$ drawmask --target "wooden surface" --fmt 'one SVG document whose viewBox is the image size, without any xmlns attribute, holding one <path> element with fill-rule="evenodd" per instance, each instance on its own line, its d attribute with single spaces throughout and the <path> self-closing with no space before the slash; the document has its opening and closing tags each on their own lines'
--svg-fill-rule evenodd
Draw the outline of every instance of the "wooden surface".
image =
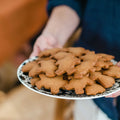
<svg viewBox="0 0 120 120">
<path fill-rule="evenodd" d="M 45 23 L 47 19 L 46 8 L 46 6 L 47 0 L 0 0 L 0 64 L 5 60 L 16 53 L 16 52 L 20 47 L 22 44 L 29 40 L 40 31 L 40 30 Z"/>
</svg>

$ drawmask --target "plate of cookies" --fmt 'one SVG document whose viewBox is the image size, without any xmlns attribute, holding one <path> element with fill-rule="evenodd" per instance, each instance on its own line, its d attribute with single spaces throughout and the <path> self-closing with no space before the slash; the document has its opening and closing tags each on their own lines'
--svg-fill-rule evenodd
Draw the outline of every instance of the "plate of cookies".
<svg viewBox="0 0 120 120">
<path fill-rule="evenodd" d="M 114 56 L 102 53 L 96 53 L 93 51 L 88 50 L 81 47 L 70 47 L 68 48 L 55 48 L 42 51 L 37 57 L 31 58 L 26 60 L 18 67 L 17 74 L 19 81 L 25 86 L 31 90 L 37 93 L 51 97 L 65 99 L 77 100 L 84 99 L 91 99 L 103 97 L 114 93 L 120 90 L 120 66 L 119 68 L 116 64 L 118 63 L 114 60 Z"/>
</svg>

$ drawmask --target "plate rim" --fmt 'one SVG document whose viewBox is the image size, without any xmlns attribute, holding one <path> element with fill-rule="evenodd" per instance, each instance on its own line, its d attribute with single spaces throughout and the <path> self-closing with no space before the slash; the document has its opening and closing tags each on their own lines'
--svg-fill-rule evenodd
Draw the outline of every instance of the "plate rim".
<svg viewBox="0 0 120 120">
<path fill-rule="evenodd" d="M 44 93 L 43 93 L 34 89 L 34 88 L 29 87 L 26 83 L 25 85 L 25 81 L 24 83 L 22 79 L 21 81 L 21 78 L 19 76 L 20 71 L 23 66 L 23 64 L 28 63 L 30 61 L 32 61 L 36 59 L 38 57 L 33 57 L 28 59 L 27 59 L 21 63 L 19 67 L 17 69 L 17 76 L 19 81 L 26 87 L 30 90 L 32 90 L 32 91 L 37 93 L 43 95 L 54 98 L 55 98 L 59 99 L 57 98 L 61 99 L 74 100 L 81 100 L 90 99 L 94 99 L 104 97 L 112 94 L 116 92 L 120 91 L 120 86 L 119 89 L 117 88 L 113 91 L 112 92 L 107 94 L 106 96 L 106 94 L 100 95 L 99 93 L 99 96 L 94 95 L 96 96 L 91 95 L 93 96 L 87 96 L 86 94 L 86 97 L 71 97 L 61 96 L 50 94 L 52 95 Z M 115 61 L 114 59 L 113 61 Z"/>
</svg>

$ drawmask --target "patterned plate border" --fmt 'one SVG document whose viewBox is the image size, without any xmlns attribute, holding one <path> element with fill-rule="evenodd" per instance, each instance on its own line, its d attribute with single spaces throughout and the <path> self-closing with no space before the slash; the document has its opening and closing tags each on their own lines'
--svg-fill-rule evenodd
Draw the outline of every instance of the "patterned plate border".
<svg viewBox="0 0 120 120">
<path fill-rule="evenodd" d="M 21 70 L 22 67 L 27 63 L 31 61 L 33 61 L 37 59 L 37 57 L 33 57 L 35 58 L 31 58 L 26 60 L 18 67 L 17 72 L 17 76 L 19 80 L 24 86 L 33 91 L 40 94 L 51 97 L 56 98 L 64 99 L 75 100 L 91 99 L 93 99 L 103 97 L 114 93 L 120 90 L 120 79 L 114 80 L 116 81 L 114 85 L 113 86 L 113 87 L 107 89 L 104 93 L 95 95 L 91 95 L 89 96 L 85 94 L 81 95 L 76 95 L 74 91 L 70 91 L 60 90 L 59 94 L 55 95 L 52 95 L 50 91 L 51 90 L 47 90 L 43 88 L 39 90 L 39 89 L 36 88 L 38 87 L 32 87 L 30 83 L 30 79 L 32 78 L 28 77 L 28 75 L 23 74 L 23 72 Z M 114 60 L 111 61 L 115 64 L 118 63 Z"/>
</svg>

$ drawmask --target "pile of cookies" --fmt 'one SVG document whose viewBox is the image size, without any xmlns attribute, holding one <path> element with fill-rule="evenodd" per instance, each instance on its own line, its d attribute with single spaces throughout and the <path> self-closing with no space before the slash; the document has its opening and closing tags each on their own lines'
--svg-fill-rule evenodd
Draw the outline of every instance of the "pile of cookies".
<svg viewBox="0 0 120 120">
<path fill-rule="evenodd" d="M 120 68 L 112 63 L 111 60 L 114 59 L 114 56 L 106 54 L 99 53 L 95 54 L 95 53 L 96 52 L 87 50 L 81 47 L 71 47 L 67 48 L 59 48 L 49 49 L 42 52 L 41 52 L 36 60 L 28 63 L 23 66 L 22 69 L 23 73 L 28 73 L 29 77 L 31 77 L 31 86 L 35 86 L 39 89 L 43 88 L 51 90 L 52 95 L 53 94 L 58 94 L 60 89 L 67 90 L 74 90 L 76 94 L 78 94 L 95 95 L 99 93 L 103 93 L 106 89 L 107 88 L 109 88 L 113 86 L 115 82 L 115 79 L 120 78 Z"/>
</svg>

